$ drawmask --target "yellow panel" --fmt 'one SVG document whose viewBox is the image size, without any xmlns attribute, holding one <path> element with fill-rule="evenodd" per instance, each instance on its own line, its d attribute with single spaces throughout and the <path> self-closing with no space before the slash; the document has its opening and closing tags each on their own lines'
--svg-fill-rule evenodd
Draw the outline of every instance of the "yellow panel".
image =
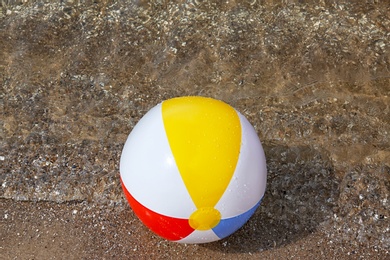
<svg viewBox="0 0 390 260">
<path fill-rule="evenodd" d="M 234 173 L 238 159 L 241 142 L 241 127 L 239 118 L 237 112 L 230 106 L 223 102 L 209 98 L 199 97 L 183 97 L 167 100 L 162 103 L 162 113 L 164 125 L 169 143 L 174 157 L 182 178 L 191 197 L 198 209 L 205 207 L 214 207 L 225 191 Z"/>
</svg>

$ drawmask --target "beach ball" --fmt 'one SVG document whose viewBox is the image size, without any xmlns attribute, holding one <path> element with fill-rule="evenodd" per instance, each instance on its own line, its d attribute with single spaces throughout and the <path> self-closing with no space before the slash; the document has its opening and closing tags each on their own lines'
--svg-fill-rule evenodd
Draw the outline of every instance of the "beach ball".
<svg viewBox="0 0 390 260">
<path fill-rule="evenodd" d="M 165 239 L 182 243 L 203 243 L 215 241 L 227 237 L 245 224 L 260 204 L 266 188 L 266 161 L 262 146 L 255 130 L 243 115 L 224 102 L 207 97 L 179 97 L 164 101 L 147 112 L 132 130 L 124 146 L 120 161 L 120 177 L 125 196 L 137 217 L 152 231 Z"/>
</svg>

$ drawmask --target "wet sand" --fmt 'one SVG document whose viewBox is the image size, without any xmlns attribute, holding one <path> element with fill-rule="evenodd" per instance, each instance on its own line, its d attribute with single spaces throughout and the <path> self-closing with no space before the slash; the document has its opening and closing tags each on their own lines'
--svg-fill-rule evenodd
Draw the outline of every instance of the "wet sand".
<svg viewBox="0 0 390 260">
<path fill-rule="evenodd" d="M 2 231 L 7 235 L 2 237 L 2 259 L 144 259 L 237 259 L 336 259 L 386 259 L 388 255 L 387 251 L 374 247 L 361 246 L 357 247 L 349 241 L 341 242 L 328 237 L 323 231 L 318 231 L 292 236 L 280 229 L 268 223 L 256 225 L 256 221 L 265 221 L 260 217 L 256 216 L 240 230 L 228 238 L 218 242 L 196 245 L 188 245 L 168 242 L 154 235 L 139 222 L 128 207 L 109 208 L 92 205 L 88 203 L 61 203 L 43 202 L 37 203 L 2 200 L 1 206 L 7 214 L 7 219 L 2 218 Z M 286 239 L 284 243 L 277 244 L 281 236 Z M 258 236 L 253 236 L 255 226 L 262 227 L 255 232 Z"/>
<path fill-rule="evenodd" d="M 0 254 L 3 259 L 76 259 L 159 258 L 198 259 L 210 258 L 325 259 L 385 259 L 389 255 L 390 125 L 390 74 L 389 69 L 390 5 L 385 1 L 336 1 L 319 1 L 305 5 L 296 1 L 238 1 L 220 2 L 182 1 L 150 4 L 146 1 L 65 1 L 58 3 L 39 1 L 2 1 L 0 19 L 1 131 Z M 149 109 L 165 99 L 187 95 L 209 96 L 227 102 L 247 117 L 254 126 L 263 144 L 267 159 L 268 177 L 267 189 L 263 203 L 245 226 L 227 239 L 204 245 L 183 245 L 165 241 L 148 231 L 133 214 L 122 194 L 119 181 L 119 160 L 122 147 L 132 128 Z"/>
</svg>

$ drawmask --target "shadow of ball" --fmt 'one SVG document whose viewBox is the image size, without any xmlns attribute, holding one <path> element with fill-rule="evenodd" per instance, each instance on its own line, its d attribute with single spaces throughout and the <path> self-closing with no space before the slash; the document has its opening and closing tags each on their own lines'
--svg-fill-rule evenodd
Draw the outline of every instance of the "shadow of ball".
<svg viewBox="0 0 390 260">
<path fill-rule="evenodd" d="M 336 205 L 339 194 L 338 181 L 335 176 L 331 161 L 325 152 L 308 146 L 290 147 L 265 144 L 264 148 L 267 160 L 268 176 L 266 192 L 262 204 L 246 225 L 230 237 L 224 240 L 204 246 L 211 249 L 235 252 L 255 252 L 281 246 L 302 238 L 316 230 L 321 223 L 331 218 L 333 209 Z"/>
</svg>

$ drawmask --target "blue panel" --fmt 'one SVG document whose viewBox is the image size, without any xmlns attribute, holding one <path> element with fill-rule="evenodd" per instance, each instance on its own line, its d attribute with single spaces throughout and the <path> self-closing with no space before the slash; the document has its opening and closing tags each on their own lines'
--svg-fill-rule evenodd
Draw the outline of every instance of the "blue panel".
<svg viewBox="0 0 390 260">
<path fill-rule="evenodd" d="M 255 211 L 260 204 L 262 199 L 256 204 L 256 205 L 249 210 L 242 214 L 231 218 L 225 219 L 221 219 L 220 223 L 215 227 L 212 229 L 217 236 L 222 239 L 228 236 L 233 233 L 245 224 Z"/>
</svg>

